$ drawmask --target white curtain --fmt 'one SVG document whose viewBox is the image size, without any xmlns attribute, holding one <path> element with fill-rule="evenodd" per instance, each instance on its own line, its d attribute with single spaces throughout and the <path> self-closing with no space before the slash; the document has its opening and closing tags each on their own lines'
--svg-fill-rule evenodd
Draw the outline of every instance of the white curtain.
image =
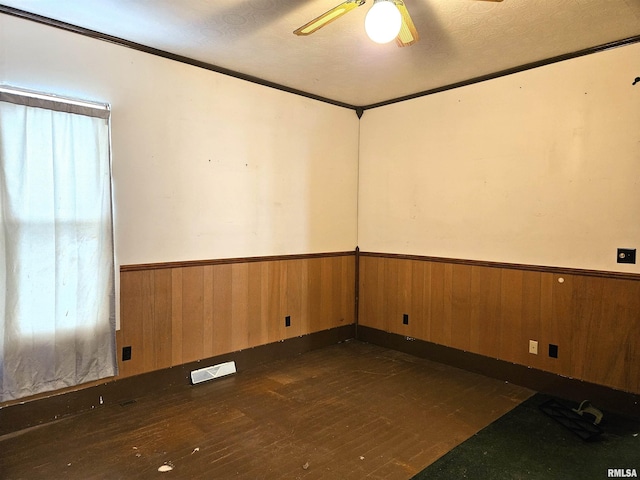
<svg viewBox="0 0 640 480">
<path fill-rule="evenodd" d="M 114 271 L 111 206 L 110 151 L 108 109 L 92 109 L 54 100 L 40 100 L 0 91 L 0 402 L 115 375 L 117 371 L 115 352 Z"/>
</svg>

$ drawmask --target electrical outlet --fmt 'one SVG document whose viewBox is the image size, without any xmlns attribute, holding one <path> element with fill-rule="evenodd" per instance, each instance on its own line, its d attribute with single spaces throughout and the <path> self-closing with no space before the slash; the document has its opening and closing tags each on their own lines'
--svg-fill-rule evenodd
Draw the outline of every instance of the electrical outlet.
<svg viewBox="0 0 640 480">
<path fill-rule="evenodd" d="M 132 347 L 130 346 L 124 346 L 122 350 L 122 361 L 126 361 L 131 360 L 132 356 Z"/>
<path fill-rule="evenodd" d="M 403 323 L 404 325 L 408 325 L 409 323 L 409 315 L 407 314 L 403 314 Z"/>
<path fill-rule="evenodd" d="M 636 264 L 636 249 L 632 249 L 618 248 L 617 251 L 617 263 L 621 263 Z"/>
<path fill-rule="evenodd" d="M 549 357 L 554 358 L 558 358 L 558 345 L 553 344 L 549 344 Z"/>
<path fill-rule="evenodd" d="M 529 343 L 529 353 L 537 355 L 538 353 L 538 341 L 532 340 L 530 340 Z"/>
<path fill-rule="evenodd" d="M 291 325 L 291 318 L 290 316 L 286 316 L 285 319 L 285 327 L 290 327 Z"/>
</svg>

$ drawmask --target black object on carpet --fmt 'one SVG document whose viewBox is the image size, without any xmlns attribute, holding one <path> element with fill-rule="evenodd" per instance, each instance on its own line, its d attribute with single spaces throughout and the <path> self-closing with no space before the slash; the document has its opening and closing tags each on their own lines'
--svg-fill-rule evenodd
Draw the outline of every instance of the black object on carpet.
<svg viewBox="0 0 640 480">
<path fill-rule="evenodd" d="M 539 406 L 540 410 L 577 435 L 582 439 L 586 441 L 592 441 L 599 438 L 603 431 L 595 422 L 595 418 L 589 415 L 584 415 L 554 399 L 549 399 Z"/>
<path fill-rule="evenodd" d="M 449 452 L 415 476 L 412 480 L 445 480 L 466 479 L 491 480 L 522 479 L 541 480 L 558 479 L 583 480 L 617 478 L 635 478 L 640 476 L 640 420 L 604 411 L 604 417 L 599 425 L 601 432 L 585 441 L 573 431 L 543 412 L 540 407 L 577 408 L 577 404 L 541 394 L 536 394 Z"/>
</svg>

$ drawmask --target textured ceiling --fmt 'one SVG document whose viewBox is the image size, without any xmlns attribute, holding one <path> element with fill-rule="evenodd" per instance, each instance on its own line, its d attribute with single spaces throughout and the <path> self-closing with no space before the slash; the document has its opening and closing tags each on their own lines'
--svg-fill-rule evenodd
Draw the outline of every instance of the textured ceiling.
<svg viewBox="0 0 640 480">
<path fill-rule="evenodd" d="M 640 0 L 508 0 L 498 3 L 475 0 L 404 0 L 422 39 L 415 45 L 399 49 L 395 44 L 376 45 L 364 33 L 364 17 L 373 0 L 307 37 L 293 36 L 293 30 L 339 3 L 339 0 L 1 0 L 3 6 L 39 15 L 192 59 L 348 105 L 366 106 L 450 85 L 640 35 Z"/>
</svg>

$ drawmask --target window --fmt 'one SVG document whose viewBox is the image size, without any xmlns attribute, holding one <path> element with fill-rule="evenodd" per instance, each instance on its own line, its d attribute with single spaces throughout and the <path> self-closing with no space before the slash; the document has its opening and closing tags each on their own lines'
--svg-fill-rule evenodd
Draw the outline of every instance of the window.
<svg viewBox="0 0 640 480">
<path fill-rule="evenodd" d="M 0 88 L 0 402 L 116 375 L 113 240 L 112 231 L 109 120 L 109 106 L 68 100 L 4 87 Z"/>
</svg>

